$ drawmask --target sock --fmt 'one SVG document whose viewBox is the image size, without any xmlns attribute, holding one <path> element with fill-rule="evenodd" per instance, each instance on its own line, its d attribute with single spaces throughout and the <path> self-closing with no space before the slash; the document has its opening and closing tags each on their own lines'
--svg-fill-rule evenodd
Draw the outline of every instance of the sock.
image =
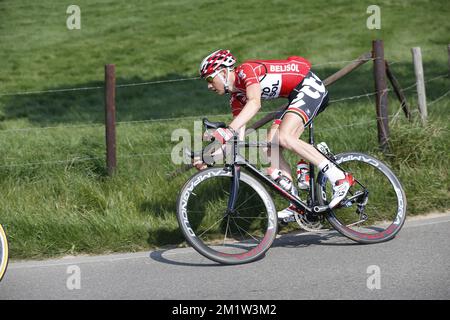
<svg viewBox="0 0 450 320">
<path fill-rule="evenodd" d="M 295 187 L 294 183 L 293 183 L 290 193 L 295 196 L 298 196 L 299 195 L 298 192 L 297 188 Z M 295 206 L 294 203 L 290 202 L 289 201 L 289 206 L 288 208 L 292 206 L 296 207 Z"/>
<path fill-rule="evenodd" d="M 327 159 L 324 159 L 318 166 L 319 170 L 321 170 L 333 185 L 334 185 L 337 180 L 344 179 L 345 175 L 343 171 L 336 167 L 332 162 Z"/>
</svg>

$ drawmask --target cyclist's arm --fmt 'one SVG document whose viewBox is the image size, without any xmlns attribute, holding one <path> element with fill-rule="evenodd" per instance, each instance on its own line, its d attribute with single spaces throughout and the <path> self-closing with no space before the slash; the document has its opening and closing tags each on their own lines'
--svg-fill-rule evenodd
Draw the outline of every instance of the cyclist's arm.
<svg viewBox="0 0 450 320">
<path fill-rule="evenodd" d="M 244 141 L 245 139 L 245 137 L 246 125 L 242 126 L 239 130 L 239 139 L 240 141 Z"/>
<path fill-rule="evenodd" d="M 234 119 L 229 125 L 233 130 L 238 131 L 248 123 L 256 114 L 260 110 L 261 106 L 261 88 L 259 83 L 250 84 L 246 89 L 247 102 L 242 110 Z"/>
</svg>

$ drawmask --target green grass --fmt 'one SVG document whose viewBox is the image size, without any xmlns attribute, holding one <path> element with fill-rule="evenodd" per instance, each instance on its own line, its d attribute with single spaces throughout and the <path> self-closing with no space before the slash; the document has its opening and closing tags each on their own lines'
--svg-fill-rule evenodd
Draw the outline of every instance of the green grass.
<svg viewBox="0 0 450 320">
<path fill-rule="evenodd" d="M 82 30 L 68 31 L 65 25 L 67 3 L 44 0 L 39 2 L 0 1 L 0 145 L 2 151 L 0 157 L 0 220 L 9 236 L 12 258 L 37 258 L 68 254 L 140 250 L 166 244 L 177 244 L 183 241 L 175 219 L 175 203 L 178 192 L 192 171 L 166 181 L 165 174 L 176 168 L 169 155 L 176 142 L 171 142 L 171 133 L 179 127 L 193 131 L 193 120 L 211 114 L 211 119 L 229 121 L 231 116 L 216 116 L 230 113 L 226 97 L 218 97 L 206 91 L 205 84 L 198 80 L 122 88 L 117 89 L 117 121 L 155 120 L 178 117 L 173 121 L 135 122 L 120 124 L 117 129 L 118 171 L 114 178 L 106 178 L 104 159 L 104 127 L 98 124 L 104 120 L 103 91 L 99 90 L 23 95 L 1 95 L 7 93 L 103 85 L 105 63 L 115 63 L 118 84 L 196 77 L 198 65 L 204 55 L 218 48 L 230 48 L 240 62 L 250 58 L 280 58 L 295 54 L 309 58 L 313 64 L 350 60 L 371 49 L 371 39 L 384 39 L 386 60 L 397 62 L 391 67 L 404 88 L 415 82 L 410 50 L 414 46 L 422 46 L 426 80 L 448 72 L 446 45 L 450 42 L 449 8 L 446 1 L 379 1 L 382 17 L 382 30 L 366 29 L 366 3 L 351 1 L 301 1 L 134 1 L 126 3 L 118 1 L 77 1 L 81 9 Z M 390 154 L 384 155 L 378 151 L 374 101 L 373 97 L 334 103 L 316 119 L 317 141 L 326 141 L 335 152 L 354 150 L 372 154 L 385 160 L 399 177 L 405 188 L 408 200 L 408 215 L 449 208 L 449 131 L 450 95 L 429 106 L 429 123 L 423 128 L 417 120 L 409 125 L 401 114 L 391 125 Z M 329 88 L 332 100 L 374 91 L 372 64 L 368 63 Z M 437 99 L 449 89 L 449 78 L 443 78 L 426 84 L 428 102 Z M 338 70 L 344 63 L 319 65 L 315 70 L 322 79 Z M 391 93 L 389 104 L 391 116 L 398 111 L 399 105 Z M 416 111 L 415 90 L 405 92 L 410 103 Z M 278 107 L 276 102 L 263 104 L 263 112 Z M 294 164 L 295 156 L 287 157 Z M 279 207 L 285 203 L 277 199 Z"/>
</svg>

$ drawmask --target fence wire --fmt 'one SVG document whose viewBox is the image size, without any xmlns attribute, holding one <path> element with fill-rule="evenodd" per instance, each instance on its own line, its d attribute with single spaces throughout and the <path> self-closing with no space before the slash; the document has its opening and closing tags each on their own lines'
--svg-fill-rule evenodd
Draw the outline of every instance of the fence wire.
<svg viewBox="0 0 450 320">
<path fill-rule="evenodd" d="M 37 166 L 52 165 L 72 165 L 76 163 L 97 160 L 106 159 L 106 155 L 99 157 L 74 157 L 70 159 L 64 160 L 53 160 L 37 162 L 20 163 L 8 164 L 0 165 L 0 168 L 23 167 Z M 324 128 L 319 131 L 322 132 L 336 131 L 351 128 L 353 127 L 366 126 L 370 124 L 374 124 L 378 121 L 384 119 L 383 117 L 377 117 L 379 118 L 370 120 L 357 122 L 350 124 L 346 125 L 342 125 L 336 126 L 332 128 Z M 126 154 L 117 156 L 118 159 L 126 159 L 142 157 L 167 156 L 172 154 L 172 152 L 152 152 L 150 153 Z M 396 119 L 398 114 L 394 115 L 390 115 L 389 118 L 392 122 Z M 418 110 L 414 110 L 410 113 L 418 113 Z"/>
<path fill-rule="evenodd" d="M 0 165 L 0 168 L 23 167 L 62 164 L 70 165 L 76 163 L 96 160 L 105 159 L 105 155 L 101 157 L 74 157 L 70 159 L 62 160 L 54 160 Z M 47 90 L 33 91 L 26 91 L 11 93 L 0 93 L 0 96 L 16 96 L 38 94 L 53 93 L 74 92 L 104 89 L 104 86 L 94 86 L 90 87 L 83 87 Z M 52 126 L 37 128 L 34 127 L 0 130 L 0 133 L 13 132 L 28 132 L 42 130 L 71 128 L 104 127 L 104 123 L 93 123 L 89 124 L 64 126 Z M 200 77 L 163 80 L 157 81 L 141 82 L 116 85 L 116 88 L 121 88 L 161 84 L 199 80 Z M 177 117 L 167 118 L 117 122 L 116 125 L 125 125 L 166 121 L 176 121 L 190 119 L 198 119 L 200 116 L 189 116 L 187 117 Z M 116 158 L 123 159 L 142 157 L 150 157 L 155 156 L 170 155 L 172 152 L 153 152 L 148 153 L 120 155 Z M 364 121 L 346 125 L 323 129 L 320 131 L 328 131 L 341 130 L 347 128 L 366 125 L 377 122 L 379 119 Z M 331 100 L 330 103 L 335 103 L 350 100 L 359 99 L 375 95 L 380 92 L 374 92 L 363 94 Z M 355 62 L 359 60 L 344 60 L 342 61 L 332 61 L 313 65 L 313 67 L 335 64 Z M 432 105 L 449 95 L 450 90 L 427 104 Z M 448 74 L 443 74 L 424 81 L 427 83 L 443 78 L 448 77 Z M 401 90 L 406 92 L 417 86 L 416 82 Z M 229 113 L 225 114 L 206 115 L 201 117 L 212 117 L 229 116 Z M 398 116 L 401 110 L 400 108 L 397 113 L 390 117 L 393 122 Z M 259 114 L 266 114 L 273 113 L 273 111 L 267 111 L 263 112 L 259 112 Z M 378 58 L 371 58 L 360 61 L 372 61 Z M 385 89 L 380 93 L 385 93 L 393 89 Z M 422 50 L 424 51 L 432 51 L 437 49 Z M 389 64 L 397 63 L 400 61 L 394 61 Z M 418 112 L 418 109 L 411 112 L 414 113 Z"/>
<path fill-rule="evenodd" d="M 52 126 L 36 128 L 35 127 L 21 128 L 17 128 L 0 130 L 0 134 L 2 133 L 15 132 L 24 132 L 44 130 L 55 129 L 74 128 L 97 127 L 103 127 L 105 123 L 96 123 L 81 125 L 59 126 Z M 162 122 L 169 121 L 177 121 L 191 119 L 198 119 L 200 116 L 188 116 L 184 117 L 176 117 L 156 119 L 139 120 L 125 121 L 119 121 L 115 123 L 118 125 L 130 125 L 142 123 Z M 376 95 L 378 92 L 377 91 L 338 99 L 330 100 L 330 103 L 334 103 L 351 100 L 359 99 Z M 426 83 L 432 82 L 443 78 L 447 78 L 449 74 L 443 74 L 427 80 L 423 82 Z M 201 116 L 201 117 L 216 117 L 229 116 L 230 112 L 226 114 L 214 114 Z M 414 83 L 400 90 L 404 92 L 416 87 L 418 83 Z M 389 88 L 379 92 L 383 93 L 394 91 Z M 262 111 L 257 114 L 268 114 L 274 111 Z M 439 98 L 440 99 L 448 95 L 448 92 Z M 433 105 L 437 100 L 429 103 L 428 105 Z"/>
<path fill-rule="evenodd" d="M 43 90 L 31 91 L 27 91 L 0 93 L 0 97 L 3 96 L 17 96 L 38 94 L 70 92 L 94 90 L 104 89 L 104 86 L 92 86 L 90 87 L 81 87 L 57 89 Z M 165 80 L 161 80 L 144 82 L 140 82 L 124 84 L 118 84 L 114 87 L 121 88 L 132 87 L 150 85 L 163 84 L 188 81 L 200 80 L 200 77 L 192 77 L 188 78 L 173 79 Z M 370 59 L 352 60 L 348 60 L 334 61 L 316 64 L 313 64 L 312 67 L 316 67 L 326 65 L 347 63 L 363 61 L 372 61 L 380 58 L 368 58 Z"/>
<path fill-rule="evenodd" d="M 16 96 L 37 94 L 54 93 L 83 91 L 104 89 L 104 86 L 92 86 L 90 87 L 77 87 L 73 88 L 53 89 L 46 90 L 26 91 L 0 93 L 0 97 L 5 96 Z M 116 85 L 116 88 L 120 88 L 150 85 L 171 83 L 198 80 L 202 78 L 198 77 L 191 77 L 189 78 L 174 79 L 132 83 L 124 84 L 120 84 Z M 318 67 L 328 65 L 348 63 L 366 61 L 373 61 L 380 58 L 369 58 L 367 59 L 345 60 L 335 61 L 331 61 L 320 63 L 314 64 L 310 67 Z M 431 48 L 421 49 L 422 52 L 447 51 L 447 47 L 443 48 Z M 388 61 L 389 65 L 396 64 L 402 62 L 411 62 L 408 60 L 404 60 L 402 61 Z"/>
<path fill-rule="evenodd" d="M 430 106 L 439 101 L 450 93 L 450 90 L 448 91 L 439 97 L 429 103 L 428 102 L 428 106 Z"/>
</svg>

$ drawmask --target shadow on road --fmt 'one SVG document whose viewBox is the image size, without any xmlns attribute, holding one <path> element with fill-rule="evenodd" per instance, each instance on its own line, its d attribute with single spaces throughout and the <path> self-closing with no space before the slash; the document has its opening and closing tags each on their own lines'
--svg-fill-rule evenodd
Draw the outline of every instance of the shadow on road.
<svg viewBox="0 0 450 320">
<path fill-rule="evenodd" d="M 285 234 L 275 240 L 271 247 L 278 247 L 299 248 L 308 247 L 312 245 L 331 246 L 349 246 L 358 245 L 358 243 L 352 241 L 344 237 L 334 230 L 329 230 L 316 233 L 312 233 L 302 231 L 298 231 Z"/>
<path fill-rule="evenodd" d="M 210 261 L 211 262 L 199 263 L 182 262 L 178 261 L 169 259 L 164 256 L 164 252 L 165 253 L 171 250 L 172 249 L 166 249 L 164 250 L 160 250 L 151 252 L 149 256 L 152 259 L 158 262 L 159 262 L 172 265 L 182 266 L 197 267 L 221 267 L 226 266 Z"/>
<path fill-rule="evenodd" d="M 321 233 L 317 233 L 295 232 L 282 235 L 273 242 L 271 248 L 275 248 L 279 247 L 296 249 L 297 248 L 304 248 L 315 245 L 324 246 L 350 246 L 361 245 L 342 236 L 336 231 L 326 231 Z M 172 265 L 192 267 L 233 267 L 233 265 L 223 265 L 207 260 L 201 256 L 192 249 L 195 254 L 206 261 L 204 263 L 190 262 L 186 259 L 185 261 L 180 261 L 180 257 L 176 255 L 173 255 L 174 259 L 170 259 L 168 252 L 177 248 L 169 248 L 151 252 L 149 256 L 152 259 L 158 262 Z M 256 261 L 264 259 L 265 255 L 264 255 Z"/>
</svg>

